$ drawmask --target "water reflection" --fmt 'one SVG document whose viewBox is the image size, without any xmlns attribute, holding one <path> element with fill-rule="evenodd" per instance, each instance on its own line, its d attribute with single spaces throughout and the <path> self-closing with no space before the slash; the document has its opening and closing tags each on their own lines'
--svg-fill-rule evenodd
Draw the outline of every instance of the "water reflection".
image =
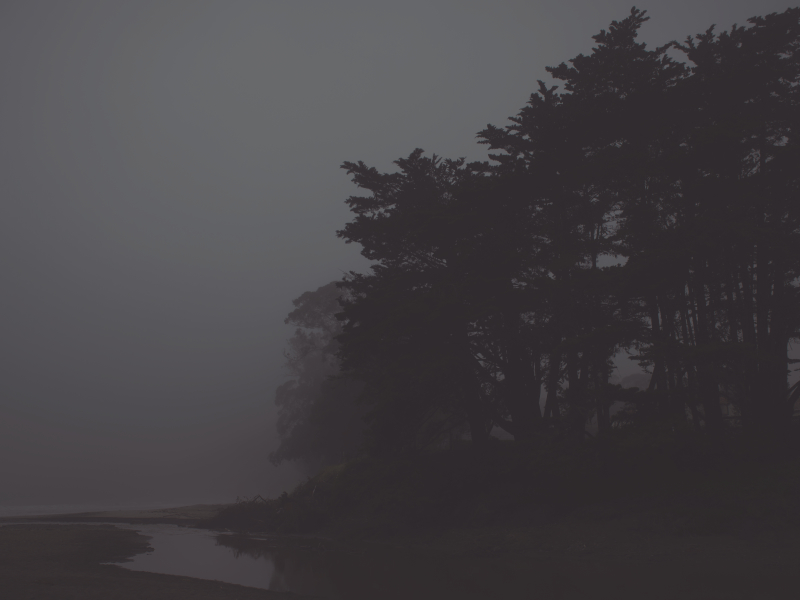
<svg viewBox="0 0 800 600">
<path fill-rule="evenodd" d="M 170 525 L 131 525 L 117 524 L 117 526 L 136 530 L 151 538 L 149 544 L 153 550 L 145 554 L 136 555 L 128 562 L 120 564 L 126 569 L 215 580 L 268 590 L 274 577 L 275 566 L 271 560 L 244 555 L 236 556 L 227 549 L 216 544 L 217 534 L 210 531 Z"/>
<path fill-rule="evenodd" d="M 218 546 L 228 549 L 235 558 L 247 558 L 264 561 L 273 566 L 268 589 L 275 591 L 286 591 L 323 598 L 339 598 L 331 580 L 330 565 L 324 544 L 321 540 L 307 539 L 295 539 L 290 541 L 264 538 L 257 538 L 232 534 L 222 534 L 217 536 L 216 542 Z"/>
<path fill-rule="evenodd" d="M 273 565 L 269 589 L 277 591 L 286 591 L 319 598 L 338 598 L 350 600 L 421 600 L 451 598 L 462 600 L 484 600 L 488 598 L 531 598 L 530 589 L 526 587 L 522 595 L 499 594 L 496 579 L 492 574 L 496 566 L 488 567 L 481 562 L 468 564 L 423 551 L 419 548 L 405 548 L 386 543 L 354 542 L 329 542 L 313 538 L 258 538 L 229 534 L 217 536 L 217 545 L 228 548 L 232 556 L 268 561 Z"/>
<path fill-rule="evenodd" d="M 278 547 L 275 540 L 232 534 L 222 534 L 206 530 L 165 524 L 144 525 L 114 524 L 118 527 L 136 530 L 149 537 L 152 551 L 137 555 L 119 566 L 132 570 L 213 580 L 275 591 L 285 591 L 322 598 L 339 598 L 332 588 L 326 567 L 321 559 L 319 542 L 293 540 Z"/>
<path fill-rule="evenodd" d="M 268 590 L 291 592 L 303 597 L 350 600 L 422 600 L 448 598 L 463 600 L 483 600 L 494 597 L 530 599 L 530 587 L 514 584 L 515 593 L 497 593 L 496 565 L 490 566 L 482 561 L 453 561 L 423 551 L 418 547 L 404 549 L 390 544 L 329 542 L 316 538 L 247 536 L 165 524 L 144 524 L 98 523 L 135 530 L 149 537 L 150 551 L 118 565 L 127 569 L 213 580 Z"/>
</svg>

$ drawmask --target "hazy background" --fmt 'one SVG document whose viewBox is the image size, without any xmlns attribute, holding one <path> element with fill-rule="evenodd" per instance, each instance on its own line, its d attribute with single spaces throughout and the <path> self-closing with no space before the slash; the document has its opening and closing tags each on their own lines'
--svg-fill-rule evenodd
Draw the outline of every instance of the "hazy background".
<svg viewBox="0 0 800 600">
<path fill-rule="evenodd" d="M 289 466 L 275 470 L 266 458 L 275 445 L 273 392 L 283 380 L 282 349 L 292 330 L 282 323 L 294 297 L 340 277 L 343 271 L 366 267 L 356 248 L 339 242 L 334 233 L 350 218 L 343 200 L 356 191 L 339 165 L 345 160 L 362 160 L 383 170 L 417 147 L 449 157 L 486 158 L 474 135 L 488 123 L 502 125 L 524 105 L 545 68 L 592 49 L 591 35 L 628 14 L 633 0 L 325 2 L 279 1 L 3 1 L 0 5 L 0 409 L 0 505 L 86 503 L 227 502 L 239 495 L 276 495 L 301 477 Z M 653 19 L 643 27 L 642 39 L 654 46 L 704 30 L 713 22 L 722 27 L 797 4 L 771 0 L 654 0 L 640 5 Z"/>
</svg>

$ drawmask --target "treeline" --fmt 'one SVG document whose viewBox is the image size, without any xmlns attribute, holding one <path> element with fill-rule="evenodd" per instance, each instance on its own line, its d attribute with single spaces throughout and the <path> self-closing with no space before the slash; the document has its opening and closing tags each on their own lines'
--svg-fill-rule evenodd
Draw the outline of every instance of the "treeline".
<svg viewBox="0 0 800 600">
<path fill-rule="evenodd" d="M 307 458 L 336 460 L 361 448 L 380 455 L 430 445 L 467 430 L 473 442 L 484 442 L 495 425 L 524 441 L 548 431 L 582 440 L 588 419 L 595 419 L 600 437 L 621 425 L 648 421 L 701 431 L 714 440 L 735 425 L 761 439 L 787 439 L 800 389 L 790 383 L 790 348 L 800 331 L 800 8 L 749 19 L 749 25 L 717 34 L 712 27 L 704 33 L 651 50 L 635 39 L 647 16 L 635 7 L 629 16 L 597 34 L 593 51 L 547 70 L 560 86 L 542 83 L 508 127 L 487 126 L 477 137 L 492 150 L 490 163 L 426 157 L 421 149 L 396 162 L 397 172 L 383 173 L 361 162 L 342 165 L 366 194 L 346 200 L 355 217 L 337 235 L 348 243 L 358 243 L 373 266 L 370 273 L 350 273 L 344 280 L 300 297 L 288 321 L 299 326 L 290 360 L 295 378 L 278 391 L 283 443 L 272 459 Z M 652 374 L 648 389 L 637 392 L 611 385 L 612 358 L 625 348 Z M 320 431 L 338 426 L 344 440 L 330 441 Z M 721 401 L 731 407 L 736 419 L 724 419 Z M 612 418 L 612 407 L 621 401 L 628 407 Z"/>
</svg>

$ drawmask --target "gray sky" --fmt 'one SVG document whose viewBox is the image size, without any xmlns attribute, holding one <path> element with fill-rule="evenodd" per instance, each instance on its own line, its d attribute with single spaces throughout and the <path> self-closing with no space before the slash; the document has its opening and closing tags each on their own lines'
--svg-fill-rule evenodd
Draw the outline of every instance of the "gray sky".
<svg viewBox="0 0 800 600">
<path fill-rule="evenodd" d="M 474 135 L 488 123 L 502 125 L 524 105 L 545 68 L 591 50 L 591 35 L 628 14 L 632 0 L 335 2 L 269 1 L 4 1 L 0 7 L 0 146 L 2 198 L 0 205 L 0 503 L 230 501 L 238 495 L 277 494 L 299 477 L 290 469 L 272 469 L 265 457 L 275 445 L 273 391 L 283 378 L 281 350 L 292 331 L 282 323 L 293 298 L 365 265 L 356 248 L 341 243 L 334 234 L 349 218 L 344 199 L 355 191 L 339 164 L 358 159 L 384 170 L 417 147 L 449 157 L 486 158 Z M 712 22 L 723 28 L 797 3 L 771 0 L 655 0 L 639 5 L 651 15 L 641 37 L 652 46 L 705 30 Z"/>
</svg>

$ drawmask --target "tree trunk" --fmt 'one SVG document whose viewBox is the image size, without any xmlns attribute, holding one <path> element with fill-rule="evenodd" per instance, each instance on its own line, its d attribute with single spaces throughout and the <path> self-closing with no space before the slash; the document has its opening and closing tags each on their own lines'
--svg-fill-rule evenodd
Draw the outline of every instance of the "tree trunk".
<svg viewBox="0 0 800 600">
<path fill-rule="evenodd" d="M 558 399 L 559 383 L 561 371 L 561 355 L 557 352 L 552 352 L 550 356 L 546 387 L 547 395 L 544 412 L 544 420 L 551 422 L 560 418 L 560 409 L 558 403 Z"/>
<path fill-rule="evenodd" d="M 721 434 L 724 425 L 719 396 L 719 388 L 715 373 L 714 357 L 708 355 L 708 350 L 706 355 L 698 358 L 696 362 L 698 390 L 704 411 L 704 418 L 707 431 L 714 436 Z M 690 291 L 697 315 L 696 324 L 696 332 L 697 347 L 708 349 L 712 340 L 709 329 L 709 321 L 708 308 L 705 297 L 705 287 L 696 269 L 696 280 Z"/>
</svg>

